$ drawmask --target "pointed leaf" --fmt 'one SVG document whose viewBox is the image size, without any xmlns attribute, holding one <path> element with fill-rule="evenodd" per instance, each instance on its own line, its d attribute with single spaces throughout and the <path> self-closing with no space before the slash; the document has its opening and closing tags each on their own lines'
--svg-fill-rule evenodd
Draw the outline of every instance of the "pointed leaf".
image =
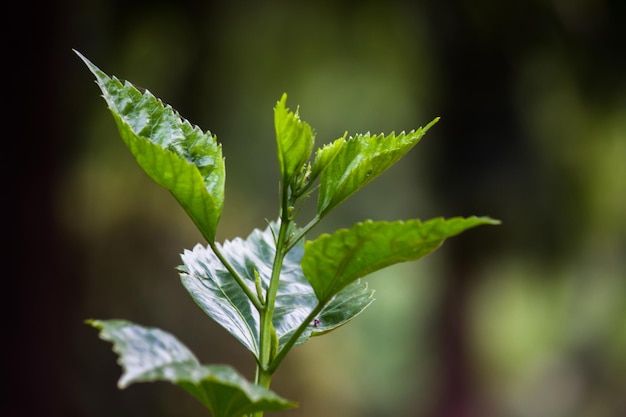
<svg viewBox="0 0 626 417">
<path fill-rule="evenodd" d="M 310 158 L 314 144 L 314 136 L 311 127 L 306 123 L 301 121 L 297 111 L 293 114 L 286 106 L 287 95 L 283 94 L 281 99 L 277 104 L 274 110 L 275 125 L 278 153 L 278 157 L 283 181 L 286 187 L 292 180 L 300 172 L 303 166 Z"/>
<path fill-rule="evenodd" d="M 333 159 L 330 162 L 321 174 L 317 212 L 320 218 L 325 216 L 330 211 L 350 196 L 393 165 L 418 143 L 429 128 L 437 122 L 438 118 L 430 122 L 427 126 L 405 134 L 404 132 L 396 136 L 393 132 L 386 136 L 381 134 L 372 136 L 368 134 L 347 138 Z"/>
<path fill-rule="evenodd" d="M 242 290 L 209 247 L 198 245 L 192 251 L 186 250 L 182 256 L 183 264 L 180 268 L 182 283 L 199 306 L 206 314 L 228 331 L 259 359 L 260 321 L 258 312 Z M 300 263 L 302 258 L 304 243 L 298 243 L 285 257 L 281 273 L 274 310 L 273 323 L 277 335 L 280 348 L 286 343 L 290 336 L 319 303 L 311 286 L 304 277 Z M 266 292 L 269 285 L 275 252 L 274 234 L 278 231 L 277 223 L 272 223 L 264 231 L 256 230 L 251 233 L 246 240 L 238 238 L 220 245 L 220 251 L 251 289 L 255 289 L 255 269 L 261 281 L 262 290 Z M 346 289 L 343 294 L 324 308 L 320 314 L 323 319 L 323 326 L 318 328 L 313 326 L 299 338 L 297 344 L 303 343 L 314 333 L 327 332 L 344 324 L 359 313 L 371 303 L 372 291 L 367 289 L 367 284 L 359 282 Z"/>
<path fill-rule="evenodd" d="M 100 330 L 100 338 L 113 343 L 113 349 L 119 356 L 119 362 L 124 372 L 118 383 L 119 388 L 124 388 L 134 383 L 141 382 L 164 381 L 174 383 L 187 391 L 205 405 L 211 412 L 214 417 L 238 417 L 260 411 L 273 411 L 291 408 L 297 406 L 263 387 L 250 383 L 232 368 L 224 365 L 201 365 L 189 349 L 172 335 L 159 329 L 140 326 L 123 320 L 93 320 L 87 322 Z"/>
<path fill-rule="evenodd" d="M 315 156 L 311 171 L 311 176 L 309 180 L 312 182 L 317 179 L 319 175 L 323 172 L 330 163 L 336 156 L 342 148 L 346 140 L 347 133 L 344 137 L 338 139 L 331 143 L 325 145 L 317 150 Z"/>
<path fill-rule="evenodd" d="M 446 220 L 442 218 L 433 219 L 423 223 L 417 220 L 390 222 L 378 222 L 368 221 L 356 224 L 352 228 L 339 230 L 332 234 L 326 234 L 306 243 L 302 264 L 304 274 L 313 287 L 318 299 L 322 302 L 328 300 L 356 279 L 383 268 L 398 263 L 418 259 L 430 253 L 439 247 L 446 238 L 456 235 L 467 229 L 484 224 L 498 224 L 494 219 L 473 217 L 466 218 L 457 217 Z"/>
<path fill-rule="evenodd" d="M 142 93 L 128 82 L 122 84 L 117 78 L 108 76 L 78 52 L 77 53 L 94 75 L 117 125 L 120 135 L 142 169 L 148 174 L 151 179 L 171 192 L 197 226 L 204 237 L 212 243 L 215 238 L 216 229 L 223 209 L 224 197 L 225 167 L 220 146 L 210 132 L 204 133 L 196 126 L 181 118 L 170 106 L 166 106 L 148 91 Z"/>
</svg>

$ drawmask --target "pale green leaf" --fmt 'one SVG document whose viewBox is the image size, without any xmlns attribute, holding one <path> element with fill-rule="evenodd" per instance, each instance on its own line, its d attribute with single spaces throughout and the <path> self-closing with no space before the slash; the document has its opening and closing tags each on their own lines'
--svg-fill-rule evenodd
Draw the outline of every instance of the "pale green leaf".
<svg viewBox="0 0 626 417">
<path fill-rule="evenodd" d="M 446 238 L 456 235 L 467 229 L 484 224 L 497 224 L 497 221 L 483 217 L 462 218 L 458 217 L 449 219 L 437 218 L 424 222 L 416 220 L 389 222 L 377 222 L 369 221 L 358 223 L 349 229 L 341 229 L 331 234 L 323 234 L 315 240 L 306 242 L 304 253 L 301 265 L 306 278 L 311 284 L 319 300 L 323 302 L 330 299 L 348 285 L 357 279 L 373 272 L 394 264 L 418 259 L 430 253 L 439 247 Z"/>
<path fill-rule="evenodd" d="M 291 112 L 286 106 L 287 95 L 284 93 L 274 109 L 274 115 L 278 157 L 283 181 L 287 187 L 297 174 L 301 172 L 302 168 L 311 156 L 314 144 L 314 136 L 310 125 L 300 120 L 298 112 Z"/>
<path fill-rule="evenodd" d="M 86 58 L 77 52 L 94 75 L 117 125 L 120 135 L 139 165 L 151 179 L 171 192 L 197 226 L 204 237 L 210 242 L 214 242 L 217 225 L 221 216 L 224 200 L 225 168 L 221 148 L 214 136 L 181 118 L 170 106 L 165 105 L 148 91 L 141 92 L 128 82 L 123 83 L 116 78 L 108 76 Z"/>
<path fill-rule="evenodd" d="M 311 173 L 310 181 L 312 182 L 316 180 L 319 176 L 336 156 L 342 148 L 346 140 L 345 135 L 344 137 L 337 139 L 331 143 L 325 145 L 317 150 L 315 154 L 315 158 L 312 166 Z"/>
<path fill-rule="evenodd" d="M 113 343 L 113 349 L 119 356 L 118 360 L 123 369 L 123 374 L 118 382 L 119 388 L 124 388 L 134 383 L 141 382 L 166 381 L 177 385 L 184 389 L 205 405 L 214 417 L 238 417 L 260 411 L 273 411 L 292 408 L 297 405 L 282 398 L 265 388 L 249 382 L 230 366 L 222 365 L 201 365 L 191 351 L 171 334 L 156 328 L 144 327 L 124 320 L 92 320 L 87 322 L 100 330 L 100 338 Z"/>
<path fill-rule="evenodd" d="M 398 161 L 419 142 L 428 129 L 439 120 L 435 119 L 426 126 L 405 134 L 404 132 L 398 135 L 392 133 L 386 136 L 366 134 L 339 140 L 344 142 L 336 142 L 327 152 L 332 156 L 321 173 L 320 186 L 317 208 L 318 217 L 322 218 L 343 201 L 377 177 Z M 326 162 L 321 158 L 319 162 Z"/>
</svg>

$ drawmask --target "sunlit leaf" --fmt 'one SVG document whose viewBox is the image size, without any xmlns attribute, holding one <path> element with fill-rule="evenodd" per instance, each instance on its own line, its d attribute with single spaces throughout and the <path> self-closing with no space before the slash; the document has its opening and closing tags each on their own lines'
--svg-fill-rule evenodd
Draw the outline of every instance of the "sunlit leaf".
<svg viewBox="0 0 626 417">
<path fill-rule="evenodd" d="M 306 278 L 311 284 L 319 300 L 323 302 L 330 299 L 348 285 L 357 279 L 373 272 L 394 264 L 418 259 L 430 253 L 439 247 L 446 238 L 456 235 L 467 229 L 484 224 L 498 224 L 494 219 L 476 217 L 464 218 L 457 217 L 449 219 L 437 218 L 423 223 L 419 220 L 388 222 L 378 222 L 368 221 L 356 224 L 351 229 L 341 229 L 331 234 L 325 234 L 312 241 L 306 243 L 302 264 L 302 268 Z"/>
<path fill-rule="evenodd" d="M 100 330 L 100 338 L 113 343 L 113 349 L 119 356 L 119 362 L 123 369 L 123 374 L 118 383 L 119 388 L 124 388 L 134 383 L 141 382 L 166 381 L 176 384 L 187 391 L 205 405 L 214 417 L 238 417 L 259 411 L 273 411 L 292 408 L 297 405 L 260 386 L 250 383 L 229 365 L 201 365 L 191 351 L 171 334 L 156 328 L 147 328 L 124 320 L 92 320 L 87 322 Z"/>
<path fill-rule="evenodd" d="M 182 256 L 183 264 L 180 268 L 182 283 L 195 301 L 204 312 L 228 331 L 258 358 L 260 338 L 260 319 L 258 311 L 209 247 L 197 245 L 194 249 L 185 251 Z M 319 303 L 312 287 L 304 277 L 300 263 L 303 255 L 304 244 L 301 242 L 288 252 L 284 260 L 276 298 L 273 321 L 280 348 L 286 343 L 289 337 Z M 220 250 L 228 261 L 244 280 L 252 291 L 255 287 L 255 269 L 260 278 L 263 291 L 268 291 L 275 251 L 274 237 L 277 232 L 278 225 L 273 223 L 263 231 L 255 230 L 245 239 L 237 238 L 220 246 Z M 303 343 L 312 335 L 329 331 L 342 325 L 358 314 L 371 303 L 372 291 L 367 289 L 367 284 L 359 282 L 348 288 L 320 312 L 321 325 L 315 326 L 311 322 L 311 327 L 299 338 L 297 344 Z"/>
<path fill-rule="evenodd" d="M 212 243 L 215 238 L 216 228 L 222 213 L 224 198 L 225 169 L 221 149 L 215 137 L 184 120 L 169 106 L 165 105 L 148 91 L 141 92 L 128 82 L 123 83 L 116 78 L 108 76 L 86 58 L 77 52 L 94 75 L 117 125 L 120 135 L 142 169 L 157 183 L 170 191 L 194 222 L 204 237 Z"/>
<path fill-rule="evenodd" d="M 404 132 L 398 135 L 392 133 L 386 136 L 365 134 L 338 140 L 326 152 L 332 157 L 321 173 L 320 188 L 318 199 L 317 212 L 320 218 L 324 216 L 343 201 L 377 177 L 394 164 L 419 142 L 428 129 L 439 120 L 435 119 L 426 126 L 405 134 Z M 343 143 L 340 147 L 341 140 Z"/>
<path fill-rule="evenodd" d="M 317 178 L 326 168 L 330 163 L 336 156 L 342 148 L 346 140 L 345 136 L 336 140 L 331 143 L 327 144 L 320 148 L 316 151 L 315 158 L 312 166 L 310 182 L 311 182 L 317 179 Z"/>
<path fill-rule="evenodd" d="M 306 123 L 300 120 L 298 112 L 291 112 L 286 106 L 287 95 L 283 94 L 281 99 L 277 104 L 274 110 L 274 115 L 278 155 L 282 178 L 285 183 L 289 184 L 294 177 L 300 172 L 303 165 L 307 162 L 311 155 L 314 144 L 314 136 L 311 127 Z"/>
</svg>

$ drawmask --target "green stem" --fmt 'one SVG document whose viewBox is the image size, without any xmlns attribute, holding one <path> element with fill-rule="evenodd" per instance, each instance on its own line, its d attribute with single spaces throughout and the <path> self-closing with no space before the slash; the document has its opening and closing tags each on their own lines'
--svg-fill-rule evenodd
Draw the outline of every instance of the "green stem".
<svg viewBox="0 0 626 417">
<path fill-rule="evenodd" d="M 262 303 L 258 297 L 245 283 L 243 279 L 231 265 L 228 261 L 223 255 L 216 244 L 214 242 L 209 244 L 211 248 L 218 258 L 223 265 L 228 271 L 251 301 L 259 312 L 265 308 Z"/>
<path fill-rule="evenodd" d="M 272 323 L 277 292 L 279 284 L 281 270 L 285 256 L 289 249 L 287 246 L 288 236 L 291 220 L 288 209 L 290 205 L 288 193 L 284 189 L 282 196 L 280 221 L 280 227 L 278 235 L 275 242 L 276 250 L 272 267 L 272 272 L 263 307 L 260 311 L 260 353 L 255 376 L 255 383 L 266 388 L 270 386 L 273 370 L 269 370 L 268 366 L 276 353 L 275 349 L 276 339 L 275 330 Z M 256 412 L 253 417 L 262 417 L 264 412 Z"/>
<path fill-rule="evenodd" d="M 291 349 L 304 331 L 318 315 L 324 306 L 326 304 L 318 303 L 316 307 L 314 308 L 291 336 L 282 348 L 272 360 L 268 367 L 268 371 L 272 373 L 275 371 L 287 354 Z"/>
<path fill-rule="evenodd" d="M 276 244 L 276 251 L 272 268 L 272 273 L 266 294 L 265 307 L 261 312 L 261 338 L 260 342 L 261 346 L 260 354 L 261 374 L 261 380 L 267 379 L 268 383 L 267 375 L 264 379 L 264 369 L 269 363 L 271 359 L 272 345 L 272 337 L 275 333 L 272 322 L 277 291 L 283 262 L 286 252 L 286 247 L 287 233 L 289 226 L 289 218 L 282 218 L 280 228 Z"/>
<path fill-rule="evenodd" d="M 288 243 L 287 251 L 291 250 L 297 243 L 300 240 L 314 227 L 322 220 L 317 214 L 309 223 L 299 230 L 295 235 L 291 237 Z"/>
</svg>

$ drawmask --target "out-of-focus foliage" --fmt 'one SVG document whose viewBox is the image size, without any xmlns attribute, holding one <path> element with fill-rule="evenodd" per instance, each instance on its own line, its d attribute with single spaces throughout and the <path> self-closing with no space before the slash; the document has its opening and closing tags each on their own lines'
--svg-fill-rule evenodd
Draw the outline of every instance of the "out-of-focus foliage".
<svg viewBox="0 0 626 417">
<path fill-rule="evenodd" d="M 390 415 L 453 416 L 472 411 L 480 416 L 617 417 L 625 407 L 626 353 L 626 236 L 626 120 L 625 4 L 622 0 L 518 2 L 491 1 L 286 2 L 247 3 L 104 1 L 95 0 L 55 17 L 61 30 L 37 41 L 55 43 L 51 61 L 64 69 L 45 73 L 73 76 L 36 86 L 53 90 L 56 96 L 45 109 L 71 121 L 72 128 L 39 136 L 53 145 L 34 142 L 47 162 L 50 148 L 63 139 L 72 153 L 32 179 L 31 192 L 53 177 L 53 203 L 47 203 L 67 241 L 50 245 L 49 251 L 62 247 L 72 255 L 72 266 L 60 267 L 56 275 L 37 273 L 21 281 L 24 304 L 33 299 L 32 282 L 54 283 L 55 297 L 39 296 L 62 313 L 63 339 L 28 344 L 27 332 L 10 341 L 11 352 L 41 352 L 41 346 L 71 345 L 76 355 L 59 359 L 63 372 L 47 405 L 70 403 L 75 415 L 110 416 L 114 407 L 125 416 L 203 415 L 204 409 L 165 386 L 134 387 L 120 393 L 114 386 L 120 372 L 113 360 L 90 361 L 101 343 L 83 328 L 82 317 L 125 317 L 176 332 L 201 359 L 239 360 L 243 373 L 254 366 L 238 353 L 239 344 L 217 344 L 224 334 L 218 326 L 206 325 L 203 315 L 190 301 L 175 272 L 180 248 L 191 247 L 201 239 L 176 202 L 141 176 L 123 146 L 110 139 L 118 134 L 97 103 L 90 109 L 92 89 L 75 87 L 90 83 L 70 49 L 79 49 L 117 74 L 147 87 L 205 129 L 227 139 L 225 157 L 233 173 L 228 179 L 219 240 L 263 227 L 252 214 L 264 210 L 271 218 L 277 203 L 278 173 L 266 170 L 271 157 L 249 142 L 271 143 L 274 133 L 268 108 L 284 90 L 307 111 L 307 118 L 322 143 L 343 136 L 344 130 L 382 132 L 442 117 L 416 153 L 328 218 L 329 229 L 356 217 L 404 218 L 448 214 L 484 213 L 503 220 L 502 226 L 464 237 L 418 265 L 402 265 L 368 278 L 373 285 L 392 273 L 396 286 L 377 286 L 377 301 L 352 325 L 296 349 L 275 378 L 276 390 L 287 397 L 303 399 L 293 415 L 385 416 Z M 41 311 L 29 305 L 33 328 L 40 326 Z M 32 244 L 38 234 L 22 228 L 23 241 Z M 21 207 L 43 210 L 29 198 Z M 251 192 L 257 205 L 250 211 L 248 196 Z M 402 384 L 387 383 L 400 374 Z M 21 407 L 39 405 L 21 401 Z"/>
</svg>

